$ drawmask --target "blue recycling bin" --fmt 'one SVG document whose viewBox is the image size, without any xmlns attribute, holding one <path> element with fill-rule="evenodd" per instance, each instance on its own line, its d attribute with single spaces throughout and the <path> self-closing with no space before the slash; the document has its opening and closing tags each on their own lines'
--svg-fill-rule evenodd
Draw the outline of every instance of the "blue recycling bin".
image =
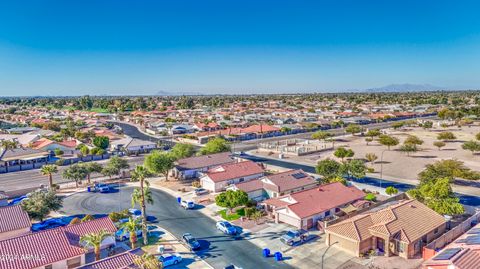
<svg viewBox="0 0 480 269">
<path fill-rule="evenodd" d="M 274 257 L 276 262 L 277 261 L 281 261 L 283 257 L 282 256 L 281 252 L 275 252 Z"/>
<path fill-rule="evenodd" d="M 91 187 L 89 185 L 87 188 L 87 192 L 91 192 Z"/>
<path fill-rule="evenodd" d="M 182 197 L 177 197 L 177 201 L 180 205 L 182 199 L 180 198 Z"/>
<path fill-rule="evenodd" d="M 263 249 L 263 256 L 265 257 L 269 257 L 270 255 L 270 250 L 268 248 L 264 248 L 266 249 Z"/>
</svg>

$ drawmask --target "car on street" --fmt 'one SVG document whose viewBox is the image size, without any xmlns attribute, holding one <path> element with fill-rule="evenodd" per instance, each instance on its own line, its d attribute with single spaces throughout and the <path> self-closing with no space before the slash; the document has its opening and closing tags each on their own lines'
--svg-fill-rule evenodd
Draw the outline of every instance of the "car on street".
<svg viewBox="0 0 480 269">
<path fill-rule="evenodd" d="M 294 244 L 302 243 L 307 239 L 308 235 L 308 231 L 301 229 L 297 230 L 291 230 L 287 231 L 284 235 L 281 236 L 280 241 L 285 244 L 291 246 L 296 245 Z"/>
<path fill-rule="evenodd" d="M 168 254 L 164 254 L 159 256 L 158 259 L 162 264 L 164 268 L 165 267 L 172 265 L 176 265 L 182 261 L 182 257 L 179 254 L 175 253 L 172 253 Z"/>
<path fill-rule="evenodd" d="M 238 232 L 237 231 L 236 227 L 231 224 L 230 222 L 226 221 L 220 221 L 216 223 L 216 228 L 225 234 L 230 235 L 234 235 Z"/>
<path fill-rule="evenodd" d="M 109 185 L 107 184 L 101 183 L 97 183 L 99 184 L 95 184 L 94 189 L 95 192 L 105 193 L 110 192 L 111 189 Z"/>
<path fill-rule="evenodd" d="M 180 204 L 184 209 L 193 209 L 195 207 L 195 203 L 192 201 L 186 200 L 182 200 Z"/>
<path fill-rule="evenodd" d="M 225 265 L 224 269 L 242 269 L 242 268 L 237 266 L 233 264 L 231 264 L 226 266 Z"/>
<path fill-rule="evenodd" d="M 203 195 L 208 194 L 208 190 L 207 190 L 203 188 L 198 188 L 194 190 L 194 192 L 196 196 L 199 196 Z"/>
<path fill-rule="evenodd" d="M 130 233 L 122 228 L 121 228 L 116 231 L 118 232 L 115 232 L 115 236 L 116 240 L 121 241 L 125 241 L 130 239 Z M 137 238 L 143 237 L 142 236 L 142 230 L 137 230 L 136 232 Z"/>
<path fill-rule="evenodd" d="M 200 248 L 200 244 L 190 233 L 186 233 L 182 235 L 182 239 L 184 243 L 188 246 L 190 250 L 196 250 Z"/>
<path fill-rule="evenodd" d="M 141 210 L 135 208 L 132 208 L 128 209 L 128 212 L 133 216 L 137 216 L 141 215 Z"/>
</svg>

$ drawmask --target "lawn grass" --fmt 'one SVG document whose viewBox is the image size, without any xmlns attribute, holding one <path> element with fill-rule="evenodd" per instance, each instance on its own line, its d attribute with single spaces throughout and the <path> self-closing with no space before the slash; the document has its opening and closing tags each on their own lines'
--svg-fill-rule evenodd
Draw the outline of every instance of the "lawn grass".
<svg viewBox="0 0 480 269">
<path fill-rule="evenodd" d="M 238 209 L 234 212 L 230 214 L 227 214 L 227 209 L 225 209 L 218 211 L 218 212 L 222 218 L 228 221 L 231 221 L 236 220 L 243 216 L 245 216 L 245 212 L 244 208 L 239 208 L 241 209 Z"/>
</svg>

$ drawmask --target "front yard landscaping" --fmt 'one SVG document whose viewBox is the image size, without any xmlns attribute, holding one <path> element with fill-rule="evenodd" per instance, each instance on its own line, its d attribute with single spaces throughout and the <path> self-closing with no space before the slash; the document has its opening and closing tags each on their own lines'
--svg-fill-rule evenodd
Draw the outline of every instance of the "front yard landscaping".
<svg viewBox="0 0 480 269">
<path fill-rule="evenodd" d="M 228 214 L 227 209 L 225 209 L 218 211 L 218 214 L 224 219 L 228 221 L 231 221 L 239 219 L 241 217 L 245 216 L 245 209 L 243 208 L 239 208 L 241 209 L 237 209 L 235 212 L 229 213 Z"/>
</svg>

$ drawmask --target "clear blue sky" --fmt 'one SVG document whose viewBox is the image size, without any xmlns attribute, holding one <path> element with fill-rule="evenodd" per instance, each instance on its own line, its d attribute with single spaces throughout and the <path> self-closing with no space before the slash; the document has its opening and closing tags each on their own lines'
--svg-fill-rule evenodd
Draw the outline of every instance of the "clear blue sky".
<svg viewBox="0 0 480 269">
<path fill-rule="evenodd" d="M 480 87 L 480 1 L 388 1 L 346 1 L 218 0 L 127 1 L 117 0 L 58 1 L 39 0 L 35 1 L 0 1 L 0 95 L 154 94 L 159 91 L 182 92 L 223 93 L 288 92 L 340 90 L 377 87 L 392 83 L 428 83 L 439 86 L 458 87 Z"/>
</svg>

